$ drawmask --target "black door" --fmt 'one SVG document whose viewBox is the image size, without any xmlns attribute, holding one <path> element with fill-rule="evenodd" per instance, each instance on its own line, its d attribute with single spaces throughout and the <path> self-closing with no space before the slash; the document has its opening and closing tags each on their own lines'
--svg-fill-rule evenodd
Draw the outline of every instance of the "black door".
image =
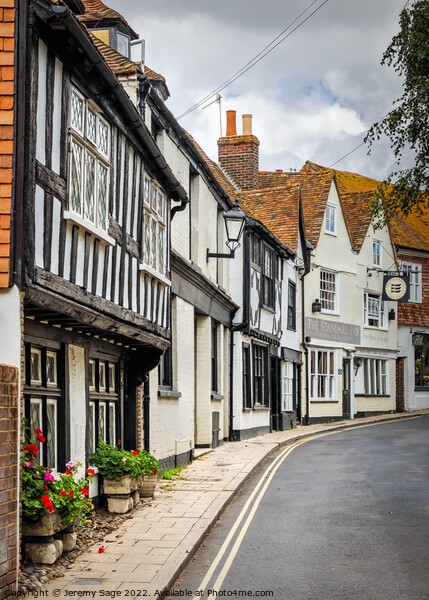
<svg viewBox="0 0 429 600">
<path fill-rule="evenodd" d="M 351 363 L 350 359 L 343 359 L 343 418 L 350 419 L 351 415 L 350 406 L 350 363 Z"/>
</svg>

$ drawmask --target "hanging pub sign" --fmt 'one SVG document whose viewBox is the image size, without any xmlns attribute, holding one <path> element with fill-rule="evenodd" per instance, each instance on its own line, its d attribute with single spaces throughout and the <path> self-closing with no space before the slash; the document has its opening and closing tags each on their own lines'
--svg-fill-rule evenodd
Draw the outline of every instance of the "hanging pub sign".
<svg viewBox="0 0 429 600">
<path fill-rule="evenodd" d="M 423 346 L 424 340 L 424 338 L 422 334 L 416 333 L 412 335 L 412 342 L 413 346 L 419 346 L 417 347 Z"/>
<path fill-rule="evenodd" d="M 388 301 L 407 302 L 409 298 L 409 275 L 384 275 L 383 282 L 383 288 L 382 301 Z"/>
</svg>

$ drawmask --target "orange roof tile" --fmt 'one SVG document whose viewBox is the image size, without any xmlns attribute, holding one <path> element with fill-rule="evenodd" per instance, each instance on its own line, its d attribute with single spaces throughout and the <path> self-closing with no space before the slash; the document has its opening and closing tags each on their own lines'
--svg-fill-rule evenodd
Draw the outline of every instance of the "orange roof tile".
<svg viewBox="0 0 429 600">
<path fill-rule="evenodd" d="M 247 191 L 238 193 L 239 201 L 241 207 L 247 215 L 262 223 L 266 228 L 270 230 L 281 243 L 290 249 L 295 250 L 298 248 L 299 229 L 299 185 L 294 182 L 289 185 L 284 185 L 263 189 Z"/>
<path fill-rule="evenodd" d="M 107 19 L 120 20 L 128 26 L 128 23 L 122 15 L 116 11 L 108 7 L 100 0 L 81 0 L 85 8 L 85 13 L 76 17 L 83 22 L 95 21 L 99 21 Z"/>
</svg>

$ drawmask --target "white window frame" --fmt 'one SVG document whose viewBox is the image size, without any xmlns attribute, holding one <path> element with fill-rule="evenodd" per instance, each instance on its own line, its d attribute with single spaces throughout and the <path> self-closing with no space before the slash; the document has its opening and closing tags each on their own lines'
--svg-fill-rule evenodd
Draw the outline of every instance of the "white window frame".
<svg viewBox="0 0 429 600">
<path fill-rule="evenodd" d="M 409 298 L 408 302 L 417 303 L 422 303 L 422 264 L 406 261 L 401 261 L 401 270 L 404 275 L 409 275 Z"/>
<path fill-rule="evenodd" d="M 58 463 L 58 449 L 57 451 L 58 443 L 58 404 L 56 399 L 47 398 L 47 406 L 54 406 L 54 460 L 55 462 L 53 467 L 54 471 L 57 471 Z M 46 455 L 47 453 L 48 435 L 48 431 L 46 431 Z"/>
<path fill-rule="evenodd" d="M 324 220 L 324 232 L 329 235 L 337 236 L 337 206 L 329 203 L 326 206 Z"/>
<path fill-rule="evenodd" d="M 110 172 L 110 157 L 111 129 L 109 123 L 102 116 L 100 110 L 94 102 L 85 98 L 76 88 L 72 88 L 72 105 L 74 97 L 82 103 L 83 114 L 80 125 L 71 119 L 70 127 L 69 170 L 69 189 L 68 193 L 69 205 L 69 210 L 65 212 L 65 218 L 72 218 L 76 214 L 78 223 L 84 227 L 88 223 L 88 230 L 97 234 L 97 229 L 106 235 L 108 227 L 108 215 Z M 80 207 L 72 206 L 73 145 L 77 146 L 81 151 L 82 166 L 79 181 Z M 93 218 L 88 215 L 85 204 L 87 179 L 87 168 L 90 160 L 95 160 L 94 173 L 94 195 Z M 105 172 L 105 203 L 104 218 L 100 218 L 99 210 L 101 175 L 102 168 Z M 95 138 L 90 135 L 87 116 L 90 112 L 95 118 Z M 103 148 L 101 144 L 101 128 L 105 128 L 107 140 Z"/>
<path fill-rule="evenodd" d="M 167 271 L 167 217 L 168 213 L 167 208 L 167 196 L 154 180 L 153 180 L 145 173 L 144 180 L 144 202 L 143 221 L 142 262 L 154 272 L 164 277 Z M 163 241 L 162 248 L 160 244 L 161 238 Z"/>
<path fill-rule="evenodd" d="M 364 327 L 367 328 L 383 330 L 387 330 L 387 318 L 386 303 L 381 298 L 381 294 L 374 292 L 369 292 L 365 291 L 363 298 L 363 317 Z M 375 303 L 371 300 L 378 301 L 379 309 L 377 313 L 374 310 Z M 374 321 L 378 320 L 378 325 L 370 324 L 370 320 Z M 369 304 L 372 304 L 372 312 L 370 312 Z"/>
<path fill-rule="evenodd" d="M 383 260 L 382 243 L 380 240 L 373 239 L 372 244 L 372 261 L 373 267 L 379 268 L 381 269 L 383 264 Z"/>
<path fill-rule="evenodd" d="M 332 314 L 339 314 L 340 299 L 339 296 L 340 286 L 339 284 L 340 280 L 339 273 L 327 269 L 321 268 L 320 271 L 320 278 L 319 282 L 320 288 L 319 295 L 322 308 L 321 309 L 321 313 Z M 333 309 L 324 307 L 324 303 L 333 303 Z M 330 277 L 323 277 L 323 273 Z M 333 290 L 328 288 L 333 285 Z M 329 280 L 333 275 L 333 280 L 329 281 Z M 331 293 L 333 297 L 330 297 Z"/>
<path fill-rule="evenodd" d="M 370 396 L 389 396 L 389 388 L 388 386 L 389 380 L 388 373 L 389 375 L 388 360 L 386 359 L 370 358 L 363 358 L 363 384 L 364 394 Z"/>
<path fill-rule="evenodd" d="M 294 371 L 294 364 L 290 362 L 281 361 L 281 409 L 284 413 L 284 411 L 293 411 Z"/>
<path fill-rule="evenodd" d="M 313 402 L 334 402 L 338 401 L 337 396 L 336 351 L 327 349 L 310 349 L 310 400 Z M 319 368 L 319 355 L 321 355 L 322 364 L 322 368 Z M 323 367 L 324 360 L 322 356 L 326 355 L 326 368 Z M 319 394 L 324 387 L 325 394 Z"/>
</svg>

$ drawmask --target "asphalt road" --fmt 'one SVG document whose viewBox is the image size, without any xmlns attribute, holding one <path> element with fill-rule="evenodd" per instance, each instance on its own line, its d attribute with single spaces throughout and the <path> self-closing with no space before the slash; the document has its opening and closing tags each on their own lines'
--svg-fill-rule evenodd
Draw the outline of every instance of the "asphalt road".
<svg viewBox="0 0 429 600">
<path fill-rule="evenodd" d="M 265 461 L 255 472 L 226 510 L 176 584 L 172 594 L 196 598 L 237 597 L 268 597 L 280 600 L 429 600 L 429 416 L 343 431 L 308 441 L 292 449 L 283 449 Z"/>
</svg>

